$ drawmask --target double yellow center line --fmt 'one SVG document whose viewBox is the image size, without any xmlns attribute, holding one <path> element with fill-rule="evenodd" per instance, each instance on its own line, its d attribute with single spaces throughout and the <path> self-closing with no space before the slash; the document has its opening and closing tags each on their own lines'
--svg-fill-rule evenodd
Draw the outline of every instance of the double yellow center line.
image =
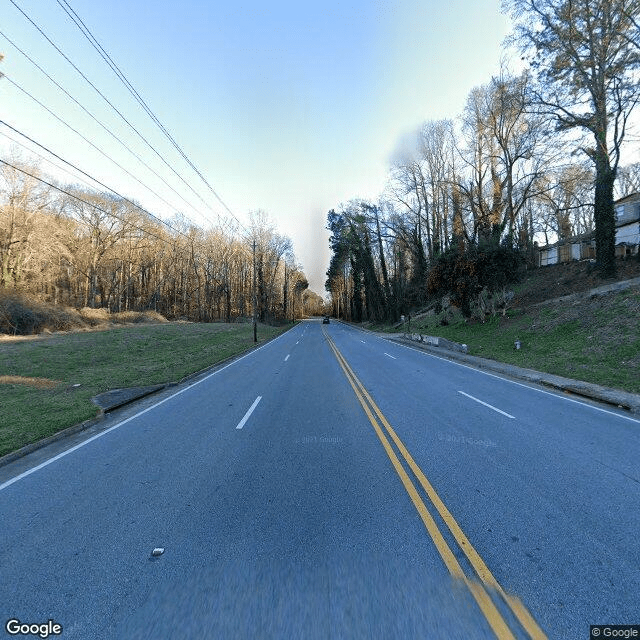
<svg viewBox="0 0 640 640">
<path fill-rule="evenodd" d="M 346 376 L 426 528 L 451 575 L 465 583 L 498 639 L 516 639 L 493 599 L 506 604 L 529 637 L 535 640 L 547 639 L 545 635 L 522 603 L 516 597 L 506 594 L 465 535 L 403 443 L 380 410 L 323 327 L 325 337 Z M 475 577 L 471 578 L 466 575 L 429 511 L 420 493 L 400 459 L 399 453 L 453 536 L 457 545 L 466 556 L 475 573 Z"/>
</svg>

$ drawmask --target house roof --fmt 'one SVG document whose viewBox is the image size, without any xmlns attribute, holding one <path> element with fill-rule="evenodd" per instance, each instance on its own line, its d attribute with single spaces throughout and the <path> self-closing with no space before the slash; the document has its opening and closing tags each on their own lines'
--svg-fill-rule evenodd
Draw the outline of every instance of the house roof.
<svg viewBox="0 0 640 640">
<path fill-rule="evenodd" d="M 617 205 L 634 202 L 639 201 L 640 203 L 640 192 L 634 192 L 623 197 L 619 199 L 614 202 L 614 206 Z"/>
<path fill-rule="evenodd" d="M 595 238 L 595 231 L 593 230 L 585 233 L 560 240 L 558 240 L 553 244 L 538 246 L 539 251 L 547 250 L 568 244 L 572 244 L 580 242 L 587 242 Z M 614 202 L 614 206 L 639 202 L 640 204 L 640 192 L 634 192 L 623 197 Z M 616 220 L 615 228 L 617 229 L 632 224 L 637 224 L 640 219 L 640 211 L 638 211 L 633 218 Z"/>
</svg>

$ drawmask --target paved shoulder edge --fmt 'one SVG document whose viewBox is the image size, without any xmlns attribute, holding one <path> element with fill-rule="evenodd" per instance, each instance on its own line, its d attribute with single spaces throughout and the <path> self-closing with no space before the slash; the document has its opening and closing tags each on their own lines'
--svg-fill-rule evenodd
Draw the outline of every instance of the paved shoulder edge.
<svg viewBox="0 0 640 640">
<path fill-rule="evenodd" d="M 98 431 L 109 428 L 109 424 L 105 420 L 105 414 L 109 412 L 124 408 L 136 402 L 158 394 L 163 391 L 184 385 L 189 386 L 201 378 L 208 375 L 217 369 L 221 368 L 278 338 L 286 333 L 298 324 L 294 324 L 282 333 L 250 347 L 241 352 L 226 358 L 204 369 L 188 375 L 177 382 L 171 382 L 151 387 L 136 387 L 129 395 L 126 389 L 113 390 L 123 397 L 122 401 L 115 401 L 112 406 L 102 407 L 97 403 L 97 415 L 83 422 L 66 428 L 45 438 L 29 444 L 17 450 L 0 457 L 0 467 L 7 465 L 42 448 L 93 427 Z"/>
<path fill-rule="evenodd" d="M 393 335 L 377 334 L 385 339 L 412 347 L 419 350 L 448 359 L 457 361 L 476 368 L 489 370 L 510 377 L 543 385 L 618 407 L 626 409 L 635 414 L 640 414 L 640 395 L 595 384 L 546 373 L 479 357 L 429 346 L 422 343 L 417 343 L 400 335 Z"/>
</svg>

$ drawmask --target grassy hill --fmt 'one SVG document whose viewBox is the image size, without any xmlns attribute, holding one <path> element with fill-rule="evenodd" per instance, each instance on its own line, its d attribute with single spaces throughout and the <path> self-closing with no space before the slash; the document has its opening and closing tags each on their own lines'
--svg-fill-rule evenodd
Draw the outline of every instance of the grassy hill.
<svg viewBox="0 0 640 640">
<path fill-rule="evenodd" d="M 617 279 L 602 280 L 586 262 L 555 265 L 530 271 L 524 279 L 514 287 L 514 297 L 505 317 L 492 317 L 483 323 L 477 320 L 466 320 L 454 309 L 412 320 L 410 328 L 377 327 L 384 331 L 406 331 L 443 337 L 467 345 L 470 354 L 640 394 L 640 287 L 636 286 L 620 292 L 594 296 L 586 294 L 591 289 L 617 281 L 640 277 L 640 260 L 619 261 Z M 586 293 L 568 300 L 556 299 L 576 293 Z M 519 339 L 523 347 L 517 351 L 513 345 Z"/>
</svg>

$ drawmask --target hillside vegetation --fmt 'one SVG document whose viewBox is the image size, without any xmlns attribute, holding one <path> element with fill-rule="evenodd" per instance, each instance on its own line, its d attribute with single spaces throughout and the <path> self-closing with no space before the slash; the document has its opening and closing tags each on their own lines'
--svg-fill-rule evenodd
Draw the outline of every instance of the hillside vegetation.
<svg viewBox="0 0 640 640">
<path fill-rule="evenodd" d="M 405 331 L 443 337 L 467 345 L 470 354 L 537 370 L 634 392 L 640 393 L 640 379 L 637 374 L 640 367 L 640 285 L 622 291 L 601 295 L 588 295 L 589 290 L 614 281 L 600 279 L 587 263 L 570 263 L 533 270 L 514 289 L 514 294 L 504 316 L 500 314 L 488 318 L 483 322 L 476 318 L 465 319 L 456 307 L 443 307 L 440 313 L 431 312 L 401 327 L 386 325 L 377 328 L 384 331 Z M 640 277 L 640 262 L 636 260 L 618 263 L 618 281 Z M 585 294 L 566 300 L 557 298 L 581 292 Z M 521 350 L 515 350 L 515 340 L 521 341 Z"/>
</svg>

